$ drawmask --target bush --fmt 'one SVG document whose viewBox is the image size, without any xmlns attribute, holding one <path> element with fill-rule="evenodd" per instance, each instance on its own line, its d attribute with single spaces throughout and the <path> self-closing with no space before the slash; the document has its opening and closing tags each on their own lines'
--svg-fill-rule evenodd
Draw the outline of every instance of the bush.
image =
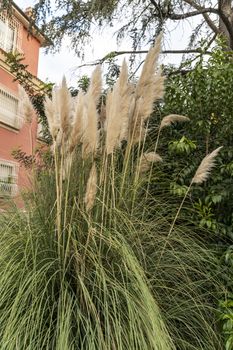
<svg viewBox="0 0 233 350">
<path fill-rule="evenodd" d="M 216 168 L 205 186 L 196 186 L 190 194 L 190 201 L 186 203 L 187 211 L 183 210 L 183 216 L 191 216 L 194 223 L 201 227 L 211 230 L 210 236 L 212 242 L 214 232 L 218 236 L 214 236 L 218 245 L 219 267 L 226 289 L 221 297 L 221 318 L 223 322 L 223 330 L 226 340 L 227 348 L 231 349 L 233 345 L 233 329 L 231 320 L 232 314 L 231 296 L 233 291 L 232 278 L 232 265 L 233 211 L 233 174 L 232 170 L 233 152 L 232 146 L 233 142 L 233 120 L 232 116 L 233 102 L 233 64 L 231 55 L 223 51 L 221 47 L 216 47 L 207 63 L 201 58 L 192 70 L 188 61 L 186 66 L 190 71 L 184 74 L 175 74 L 171 71 L 166 83 L 166 87 L 163 106 L 161 105 L 154 122 L 157 124 L 164 115 L 171 113 L 175 110 L 178 113 L 190 117 L 190 122 L 185 125 L 185 129 L 180 125 L 166 130 L 161 136 L 163 140 L 169 140 L 169 151 L 167 155 L 167 161 L 161 174 L 161 180 L 166 176 L 164 189 L 170 188 L 171 201 L 174 201 L 185 192 L 191 176 L 204 154 L 221 145 L 223 146 Z M 159 145 L 162 149 L 163 142 Z"/>
<path fill-rule="evenodd" d="M 87 94 L 79 93 L 76 99 L 72 99 L 64 80 L 61 87 L 54 91 L 52 100 L 46 98 L 45 109 L 53 142 L 52 155 L 38 168 L 32 162 L 35 178 L 33 190 L 25 202 L 26 213 L 18 212 L 1 217 L 0 254 L 0 347 L 10 349 L 115 349 L 119 350 L 138 349 L 172 350 L 177 348 L 183 350 L 200 349 L 210 350 L 222 348 L 222 343 L 216 325 L 216 290 L 221 289 L 216 271 L 215 249 L 207 246 L 205 233 L 200 234 L 187 220 L 177 225 L 178 215 L 193 183 L 198 181 L 200 174 L 205 177 L 213 165 L 217 150 L 203 160 L 191 182 L 175 215 L 171 214 L 167 197 L 162 194 L 158 197 L 152 198 L 147 188 L 155 182 L 154 169 L 160 170 L 161 158 L 154 150 L 148 149 L 146 139 L 148 128 L 147 120 L 153 109 L 153 102 L 163 96 L 163 78 L 159 71 L 154 74 L 159 52 L 159 39 L 156 46 L 149 52 L 140 78 L 134 90 L 128 82 L 127 64 L 123 63 L 120 76 L 112 91 L 106 96 L 106 115 L 98 116 L 96 111 L 101 91 L 101 73 L 99 67 L 94 71 Z M 173 121 L 170 117 L 162 120 L 166 124 Z"/>
</svg>

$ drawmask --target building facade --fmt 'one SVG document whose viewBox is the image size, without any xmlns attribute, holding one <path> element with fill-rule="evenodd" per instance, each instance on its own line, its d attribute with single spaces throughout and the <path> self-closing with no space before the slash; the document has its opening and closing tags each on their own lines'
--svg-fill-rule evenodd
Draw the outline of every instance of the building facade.
<svg viewBox="0 0 233 350">
<path fill-rule="evenodd" d="M 10 71 L 10 67 L 6 64 L 5 52 L 17 52 L 24 55 L 24 64 L 28 65 L 28 70 L 33 76 L 33 83 L 37 88 L 43 83 L 37 78 L 39 50 L 44 41 L 43 37 L 38 31 L 34 30 L 29 34 L 28 29 L 30 24 L 29 19 L 30 9 L 24 13 L 17 5 L 13 3 L 13 11 L 9 17 L 5 11 L 1 11 L 0 16 L 0 209 L 4 204 L 3 198 L 19 196 L 19 189 L 29 186 L 29 180 L 24 168 L 20 167 L 18 163 L 14 158 L 12 154 L 13 151 L 20 148 L 24 152 L 31 155 L 38 141 L 38 132 L 37 119 L 34 114 L 31 124 L 25 123 L 20 106 L 18 83 L 14 81 L 14 77 Z"/>
</svg>

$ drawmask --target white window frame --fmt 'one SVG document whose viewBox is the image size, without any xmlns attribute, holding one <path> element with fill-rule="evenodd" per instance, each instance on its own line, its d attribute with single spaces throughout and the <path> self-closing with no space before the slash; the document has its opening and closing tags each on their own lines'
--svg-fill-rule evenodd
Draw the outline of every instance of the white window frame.
<svg viewBox="0 0 233 350">
<path fill-rule="evenodd" d="M 18 163 L 11 161 L 6 160 L 4 159 L 0 159 L 0 197 L 13 197 L 17 195 L 18 191 L 18 175 L 19 167 Z M 12 169 L 8 175 L 7 172 L 8 169 Z"/>
<path fill-rule="evenodd" d="M 6 31 L 3 39 L 2 42 L 0 40 L 0 48 L 5 51 L 8 52 L 16 52 L 14 51 L 22 52 L 22 25 L 15 17 L 15 16 L 8 17 L 6 13 L 4 11 L 0 13 L 0 20 L 4 23 L 6 27 Z M 13 39 L 12 44 L 11 42 L 9 46 L 8 39 L 8 34 L 9 30 L 13 30 Z M 10 50 L 9 48 L 10 45 Z"/>
<path fill-rule="evenodd" d="M 21 127 L 21 119 L 19 114 L 20 108 L 20 102 L 17 95 L 10 90 L 6 88 L 1 83 L 0 85 L 0 123 L 2 123 L 13 128 L 18 129 Z M 16 110 L 12 112 L 4 106 L 4 103 L 1 103 L 1 98 L 3 95 L 3 102 L 7 103 L 4 100 L 4 96 L 9 103 L 12 101 L 12 103 L 16 104 Z"/>
</svg>

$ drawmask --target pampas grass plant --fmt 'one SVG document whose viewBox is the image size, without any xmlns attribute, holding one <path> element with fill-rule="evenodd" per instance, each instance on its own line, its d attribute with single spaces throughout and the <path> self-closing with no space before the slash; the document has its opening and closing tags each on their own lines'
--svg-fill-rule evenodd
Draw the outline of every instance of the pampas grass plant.
<svg viewBox="0 0 233 350">
<path fill-rule="evenodd" d="M 164 78 L 157 66 L 161 40 L 161 35 L 148 54 L 138 82 L 134 88 L 129 82 L 127 64 L 123 63 L 122 71 L 113 89 L 107 93 L 105 117 L 101 119 L 98 110 L 101 88 L 101 71 L 99 66 L 93 73 L 87 93 L 80 92 L 75 101 L 71 98 L 65 80 L 54 90 L 52 98 L 45 101 L 45 109 L 53 142 L 50 166 L 45 164 L 42 173 L 38 173 L 30 196 L 25 203 L 25 213 L 17 211 L 13 214 L 1 217 L 0 254 L 0 349 L 10 349 L 125 350 L 191 350 L 195 349 L 212 350 L 222 348 L 214 320 L 215 291 L 218 285 L 218 278 L 209 272 L 215 269 L 214 253 L 189 226 L 176 227 L 173 220 L 173 235 L 169 234 L 171 220 L 159 198 L 153 200 L 145 190 L 145 184 L 151 180 L 147 170 L 158 167 L 163 157 L 146 149 L 147 123 L 155 101 L 163 96 Z M 192 183 L 205 179 L 203 172 L 208 173 L 212 165 L 214 156 L 209 156 L 208 161 L 204 161 L 194 177 Z"/>
</svg>

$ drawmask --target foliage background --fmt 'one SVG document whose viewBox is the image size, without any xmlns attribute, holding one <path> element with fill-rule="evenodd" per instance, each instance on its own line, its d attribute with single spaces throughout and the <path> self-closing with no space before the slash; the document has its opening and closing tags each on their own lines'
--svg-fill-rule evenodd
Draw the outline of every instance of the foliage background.
<svg viewBox="0 0 233 350">
<path fill-rule="evenodd" d="M 164 141 L 168 140 L 169 146 L 164 167 L 159 175 L 164 179 L 164 193 L 171 197 L 171 203 L 184 194 L 194 170 L 204 155 L 222 144 L 223 148 L 217 162 L 218 164 L 207 183 L 203 186 L 194 186 L 182 214 L 183 218 L 189 216 L 195 225 L 210 230 L 210 245 L 214 235 L 214 239 L 218 246 L 219 268 L 225 287 L 225 293 L 219 295 L 220 301 L 220 316 L 226 341 L 226 349 L 233 349 L 233 306 L 232 298 L 233 286 L 233 276 L 232 272 L 233 260 L 233 248 L 232 244 L 233 233 L 233 145 L 233 67 L 232 54 L 224 51 L 221 43 L 214 49 L 210 59 L 206 62 L 201 56 L 194 68 L 189 60 L 184 63 L 182 69 L 178 72 L 172 68 L 168 68 L 164 102 L 159 105 L 151 127 L 151 139 L 162 116 L 175 112 L 190 117 L 190 122 L 184 126 L 176 125 L 171 128 L 167 128 L 161 136 Z M 162 141 L 157 152 L 164 152 L 163 145 Z M 152 190 L 156 196 L 158 190 L 155 186 Z"/>
</svg>

